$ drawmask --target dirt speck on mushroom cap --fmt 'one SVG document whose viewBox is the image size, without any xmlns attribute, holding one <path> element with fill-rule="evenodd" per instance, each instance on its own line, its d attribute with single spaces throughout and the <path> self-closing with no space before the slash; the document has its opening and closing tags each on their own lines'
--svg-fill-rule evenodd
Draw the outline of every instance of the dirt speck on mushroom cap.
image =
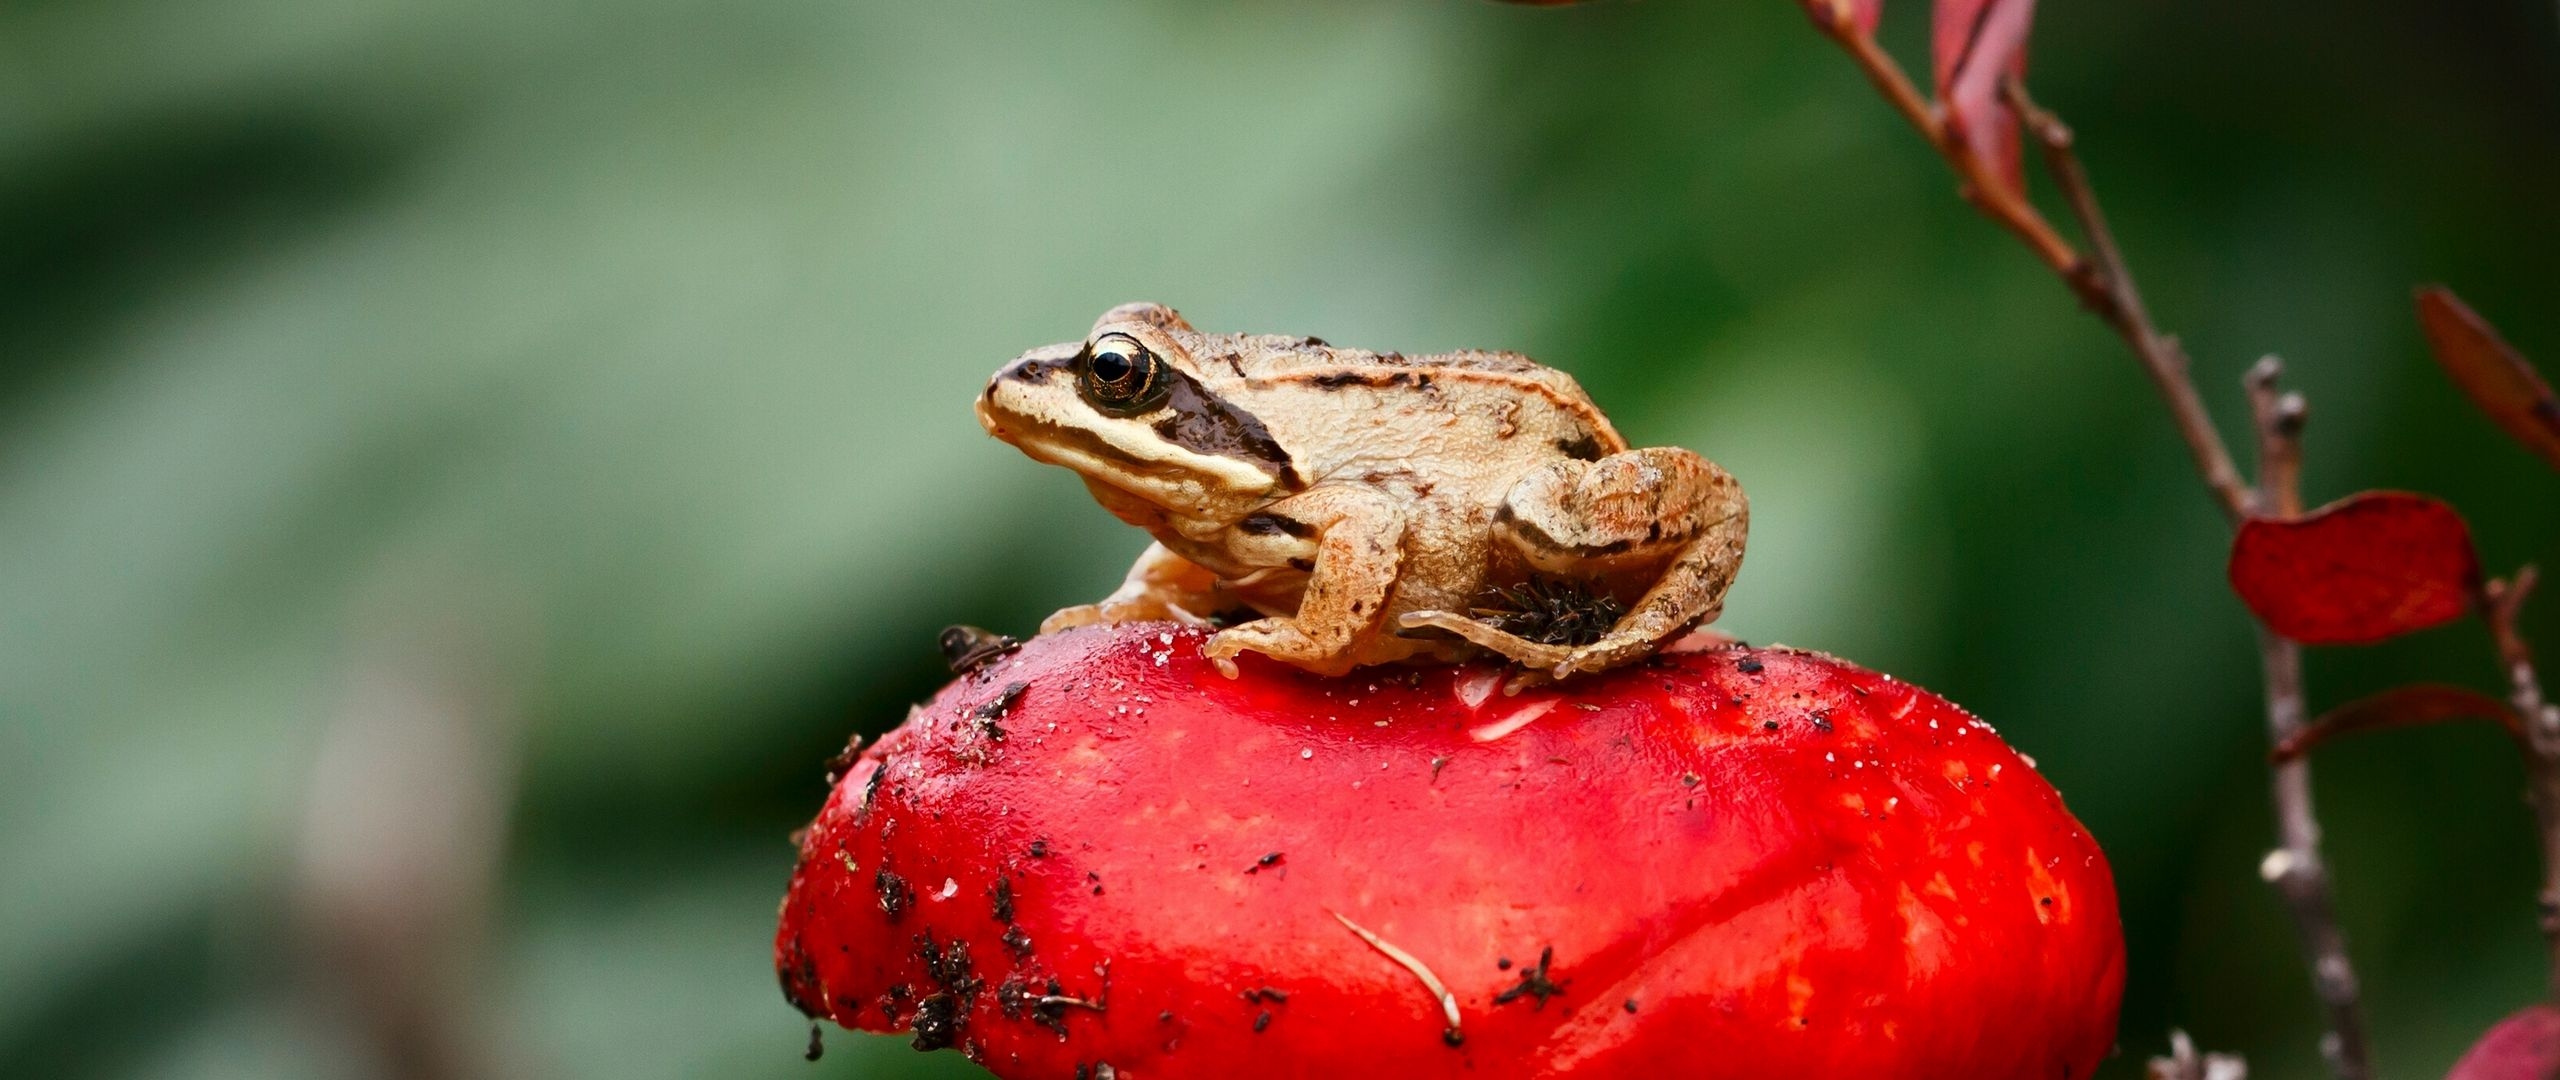
<svg viewBox="0 0 2560 1080">
<path fill-rule="evenodd" d="M 804 837 L 775 948 L 787 995 L 811 1015 L 874 1031 L 926 1029 L 1006 1077 L 1059 1077 L 1096 1060 L 1145 1077 L 1938 1076 L 2087 1076 L 2111 1046 L 2124 957 L 2115 896 L 2105 859 L 2050 786 L 1987 726 L 1925 690 L 1817 653 L 1740 646 L 1664 656 L 1605 676 L 1510 697 L 1472 693 L 1484 668 L 1371 669 L 1328 680 L 1249 657 L 1233 682 L 1200 660 L 1197 632 L 1143 624 L 1044 636 L 956 681 L 851 766 Z M 1424 982 L 1338 921 L 1347 917 L 1436 974 L 1456 1002 L 1460 1039 Z M 955 986 L 915 945 L 926 938 L 966 948 L 977 970 Z M 1545 955 L 1541 995 L 1527 998 L 1498 958 Z M 896 919 L 884 912 L 878 880 L 959 883 L 906 898 Z M 1009 695 L 1005 738 L 990 739 L 977 711 Z"/>
</svg>

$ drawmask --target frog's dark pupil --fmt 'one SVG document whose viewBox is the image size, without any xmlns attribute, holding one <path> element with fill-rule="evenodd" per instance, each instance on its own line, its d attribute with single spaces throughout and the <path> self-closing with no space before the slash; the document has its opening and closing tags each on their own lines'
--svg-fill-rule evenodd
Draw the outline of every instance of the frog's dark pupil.
<svg viewBox="0 0 2560 1080">
<path fill-rule="evenodd" d="M 1114 351 L 1105 351 L 1094 354 L 1091 363 L 1092 374 L 1099 380 L 1106 383 L 1117 383 L 1126 379 L 1132 372 L 1134 365 L 1126 354 Z"/>
</svg>

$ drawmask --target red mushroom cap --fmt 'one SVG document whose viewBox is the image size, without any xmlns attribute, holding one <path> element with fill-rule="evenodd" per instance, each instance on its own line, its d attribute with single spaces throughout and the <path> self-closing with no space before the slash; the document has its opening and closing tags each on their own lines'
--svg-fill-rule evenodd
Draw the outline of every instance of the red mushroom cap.
<svg viewBox="0 0 2560 1080">
<path fill-rule="evenodd" d="M 1241 680 L 1223 679 L 1198 656 L 1199 632 L 1141 624 L 1042 637 L 958 680 L 853 763 L 808 831 L 783 910 L 776 955 L 787 996 L 811 1016 L 961 1049 L 1002 1076 L 1263 1077 L 2086 1077 L 2111 1046 L 2124 968 L 2121 932 L 2108 864 L 2052 788 L 1988 727 L 1932 693 L 1817 653 L 1733 646 L 1666 655 L 1621 671 L 1506 698 L 1493 667 L 1374 669 L 1328 680 L 1248 657 Z"/>
</svg>

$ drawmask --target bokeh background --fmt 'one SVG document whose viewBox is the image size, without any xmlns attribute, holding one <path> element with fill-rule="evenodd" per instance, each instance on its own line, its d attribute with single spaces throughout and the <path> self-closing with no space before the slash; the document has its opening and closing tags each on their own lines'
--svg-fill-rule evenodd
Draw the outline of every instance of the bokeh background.
<svg viewBox="0 0 2560 1080">
<path fill-rule="evenodd" d="M 1071 481 L 982 436 L 967 408 L 984 375 L 1026 346 L 1075 337 L 1109 304 L 1158 298 L 1206 328 L 1305 333 L 1382 348 L 1516 347 L 1576 373 L 1636 442 L 1692 446 L 1741 475 L 1755 499 L 1754 546 L 1724 624 L 1750 637 L 1833 650 L 1964 701 L 2037 759 L 2114 857 L 2133 959 L 2118 1078 L 2179 1024 L 2276 1078 L 2318 1076 L 2313 1011 L 2285 920 L 2254 870 L 2269 835 L 2252 635 L 2221 581 L 2222 528 L 2130 359 L 2035 262 L 1959 204 L 1942 169 L 1787 1 L 1668 0 L 1546 12 L 1464 0 L 501 2 L 36 0 L 0 5 L 0 1076 L 79 1078 L 364 1077 L 441 1052 L 507 1075 L 626 1078 L 980 1076 L 959 1059 L 838 1032 L 816 1066 L 769 970 L 772 916 L 826 759 L 852 730 L 884 730 L 942 680 L 933 634 L 953 621 L 1026 632 L 1045 611 L 1104 593 L 1141 543 Z M 2247 363 L 2277 350 L 2314 403 L 2307 480 L 2315 501 L 2369 485 L 2430 489 L 2468 511 L 2492 566 L 2560 562 L 2560 481 L 2481 422 L 2425 360 L 2407 289 L 2447 281 L 2551 368 L 2560 355 L 2560 28 L 2543 0 L 2047 2 L 2035 41 L 2036 88 L 2072 121 L 2162 322 L 2184 333 L 2227 429 Z M 2471 1036 L 2543 984 L 2520 765 L 2486 729 L 2380 735 L 2323 753 L 2318 792 L 2386 1076 L 2437 1076 Z M 2418 676 L 2496 687 L 2484 633 L 2469 625 L 2311 660 L 2315 706 Z M 1905 57 L 1922 56 L 1922 4 L 1902 0 L 1887 27 Z M 2560 597 L 2530 622 L 2560 667 Z"/>
</svg>

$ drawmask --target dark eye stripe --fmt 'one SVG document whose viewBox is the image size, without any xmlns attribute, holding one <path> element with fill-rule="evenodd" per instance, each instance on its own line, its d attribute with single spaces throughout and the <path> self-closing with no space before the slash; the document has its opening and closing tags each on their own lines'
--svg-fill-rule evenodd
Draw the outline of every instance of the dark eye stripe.
<svg viewBox="0 0 2560 1080">
<path fill-rule="evenodd" d="M 1167 414 L 1152 425 L 1157 435 L 1193 453 L 1243 460 L 1272 475 L 1281 486 L 1295 490 L 1302 484 L 1287 453 L 1271 435 L 1267 427 L 1255 415 L 1209 392 L 1188 374 L 1169 365 L 1162 365 L 1161 377 L 1165 383 Z"/>
</svg>

